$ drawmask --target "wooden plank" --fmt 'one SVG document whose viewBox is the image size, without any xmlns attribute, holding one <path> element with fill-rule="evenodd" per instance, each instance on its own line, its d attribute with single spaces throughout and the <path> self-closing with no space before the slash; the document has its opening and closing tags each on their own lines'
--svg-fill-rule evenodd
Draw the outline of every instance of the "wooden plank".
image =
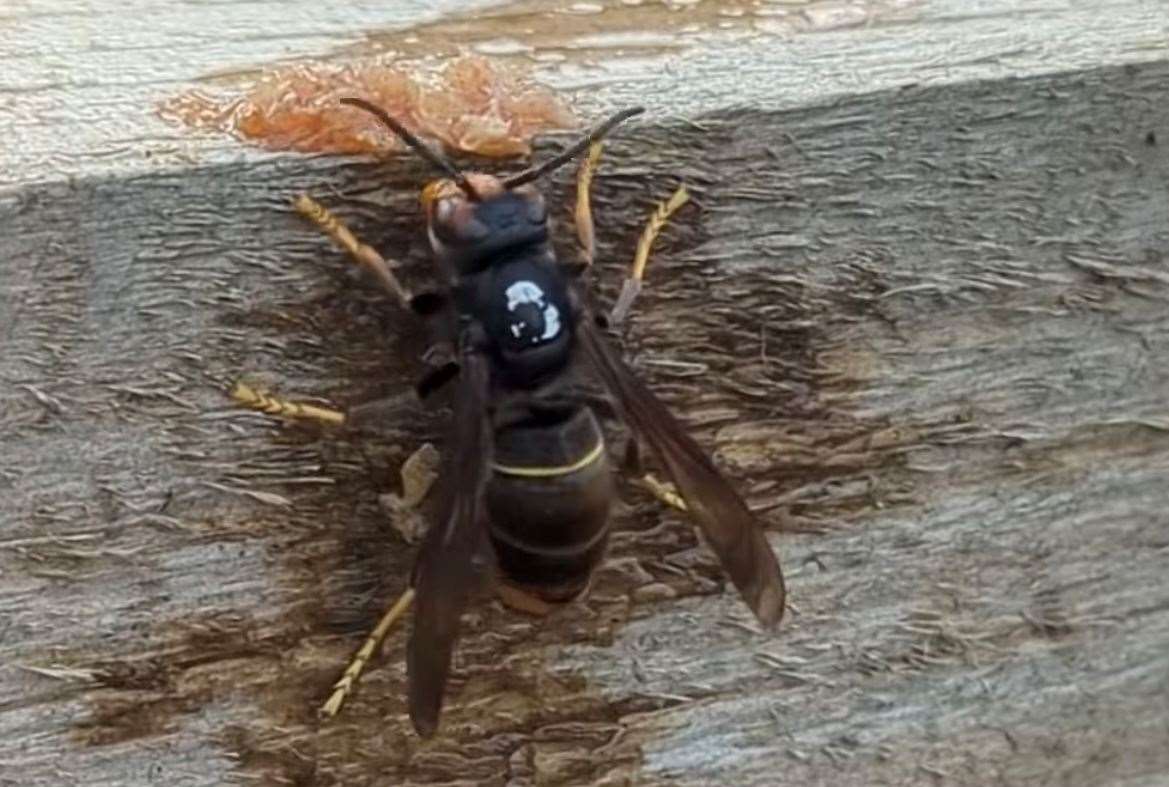
<svg viewBox="0 0 1169 787">
<path fill-rule="evenodd" d="M 645 104 L 654 115 L 686 118 L 731 106 L 781 109 L 827 102 L 838 97 L 913 84 L 930 85 L 1061 72 L 1107 64 L 1156 61 L 1169 56 L 1169 38 L 1163 6 L 1158 0 L 1109 0 L 1105 2 L 986 0 L 973 5 L 963 0 L 873 0 L 786 2 L 645 2 L 639 7 L 617 0 L 584 3 L 517 0 L 507 5 L 476 0 L 341 4 L 294 0 L 275 7 L 265 0 L 218 3 L 54 0 L 53 4 L 11 0 L 0 13 L 0 137 L 15 142 L 0 149 L 0 186 L 99 174 L 147 173 L 250 160 L 258 155 L 220 134 L 196 134 L 159 118 L 156 105 L 197 82 L 206 91 L 247 81 L 273 62 L 397 52 L 416 60 L 435 50 L 445 55 L 464 40 L 526 70 L 543 83 L 570 92 L 584 111 L 599 114 L 630 103 Z"/>
<path fill-rule="evenodd" d="M 397 414 L 377 436 L 288 428 L 229 406 L 223 391 L 241 373 L 296 393 L 347 403 L 406 390 L 418 369 L 422 338 L 287 205 L 302 190 L 319 196 L 423 280 L 427 264 L 413 200 L 426 172 L 418 165 L 246 154 L 219 139 L 196 143 L 196 165 L 84 162 L 58 139 L 39 149 L 45 168 L 8 147 L 2 156 L 27 168 L 0 203 L 0 431 L 4 436 L 0 529 L 0 780 L 17 784 L 423 783 L 812 784 L 1044 782 L 1154 784 L 1169 767 L 1167 517 L 1169 323 L 1166 319 L 1168 65 L 1160 62 L 1037 77 L 874 92 L 784 111 L 729 110 L 737 95 L 725 81 L 680 109 L 687 121 L 655 119 L 614 140 L 597 186 L 603 290 L 611 296 L 649 205 L 683 177 L 697 197 L 663 239 L 627 342 L 631 355 L 761 509 L 789 573 L 793 614 L 775 636 L 760 635 L 686 525 L 630 489 L 608 566 L 588 602 L 538 624 L 485 604 L 475 609 L 459 659 L 443 737 L 420 743 L 405 721 L 400 633 L 338 721 L 321 725 L 313 714 L 353 648 L 403 581 L 412 555 L 377 504 L 412 447 L 441 433 L 442 412 Z M 550 195 L 568 217 L 565 172 Z M 82 101 L 109 131 L 97 92 Z M 74 150 L 94 153 L 112 138 L 99 134 Z M 1093 32 L 1059 51 L 1090 51 Z M 1147 22 L 1150 5 L 1123 6 Z M 842 48 L 864 39 L 839 33 Z"/>
</svg>

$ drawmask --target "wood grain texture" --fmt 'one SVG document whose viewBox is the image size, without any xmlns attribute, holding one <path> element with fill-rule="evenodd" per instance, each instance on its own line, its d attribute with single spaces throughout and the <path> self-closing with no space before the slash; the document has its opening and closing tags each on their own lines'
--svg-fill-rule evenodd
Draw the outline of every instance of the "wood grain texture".
<svg viewBox="0 0 1169 787">
<path fill-rule="evenodd" d="M 571 29 L 580 33 L 547 61 L 523 55 L 501 58 L 530 69 L 541 82 L 570 93 L 585 114 L 600 116 L 616 107 L 642 103 L 657 117 L 687 118 L 733 106 L 769 110 L 808 106 L 856 94 L 913 84 L 930 85 L 1055 73 L 1112 64 L 1156 61 L 1169 57 L 1169 24 L 1161 0 L 1032 0 L 1021 7 L 1018 0 L 814 0 L 770 5 L 763 0 L 705 0 L 701 3 L 647 1 L 628 29 L 622 0 L 576 3 L 569 0 L 455 0 L 327 3 L 294 0 L 275 6 L 267 0 L 157 2 L 153 0 L 8 0 L 0 11 L 0 137 L 0 186 L 96 175 L 148 174 L 270 158 L 217 133 L 195 133 L 159 118 L 158 103 L 194 86 L 207 90 L 248 81 L 264 67 L 311 57 L 338 60 L 375 51 L 399 51 L 412 58 L 468 40 L 518 42 L 539 52 L 543 38 Z M 776 12 L 797 16 L 816 34 L 795 34 Z M 604 6 L 585 29 L 562 20 Z M 720 33 L 719 22 L 741 24 L 758 34 L 743 36 Z M 696 34 L 675 34 L 693 14 L 703 19 Z M 742 11 L 747 21 L 709 11 L 724 5 Z"/>
<path fill-rule="evenodd" d="M 379 435 L 289 427 L 231 408 L 225 389 L 241 373 L 283 392 L 345 404 L 406 391 L 421 367 L 422 337 L 288 205 L 303 190 L 326 202 L 377 248 L 405 260 L 415 285 L 427 277 L 414 197 L 427 172 L 415 163 L 247 156 L 174 168 L 126 167 L 58 181 L 45 171 L 0 196 L 0 784 L 182 784 L 1160 784 L 1169 770 L 1169 486 L 1169 267 L 1169 64 L 1158 62 L 1042 76 L 880 91 L 782 111 L 732 110 L 729 91 L 684 120 L 653 120 L 614 140 L 595 188 L 601 290 L 611 298 L 649 207 L 684 178 L 695 198 L 661 239 L 625 343 L 631 357 L 760 511 L 788 571 L 791 617 L 776 634 L 763 636 L 685 522 L 629 487 L 609 560 L 588 602 L 539 623 L 481 602 L 467 621 L 442 736 L 420 743 L 405 718 L 402 631 L 337 721 L 318 723 L 314 711 L 369 627 L 403 584 L 412 554 L 377 502 L 414 446 L 442 433 L 443 410 L 389 412 Z M 571 208 L 564 172 L 549 194 L 566 222 Z"/>
</svg>

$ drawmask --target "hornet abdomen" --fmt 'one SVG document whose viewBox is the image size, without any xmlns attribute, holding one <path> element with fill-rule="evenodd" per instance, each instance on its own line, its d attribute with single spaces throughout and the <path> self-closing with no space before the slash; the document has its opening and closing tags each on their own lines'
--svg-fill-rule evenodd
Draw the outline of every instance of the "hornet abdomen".
<svg viewBox="0 0 1169 787">
<path fill-rule="evenodd" d="M 570 600 L 586 588 L 591 574 L 603 555 L 607 544 L 609 508 L 614 489 L 601 428 L 589 407 L 578 407 L 539 412 L 496 430 L 492 475 L 487 485 L 486 501 L 491 537 L 503 580 L 552 603 Z"/>
</svg>

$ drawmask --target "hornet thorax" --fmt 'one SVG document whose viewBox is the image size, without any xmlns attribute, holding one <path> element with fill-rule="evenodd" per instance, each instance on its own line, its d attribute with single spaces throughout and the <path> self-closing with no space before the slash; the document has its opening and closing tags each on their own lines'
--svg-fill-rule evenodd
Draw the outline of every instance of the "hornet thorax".
<svg viewBox="0 0 1169 787">
<path fill-rule="evenodd" d="M 542 196 L 534 188 L 523 186 L 510 190 L 503 189 L 498 180 L 489 175 L 471 174 L 467 177 L 480 198 L 473 201 L 451 181 L 438 181 L 423 191 L 423 204 L 428 216 L 428 234 L 436 260 L 453 282 L 454 303 L 459 319 L 481 324 L 503 382 L 515 388 L 533 388 L 563 369 L 571 355 L 575 318 L 565 278 L 550 245 L 547 212 Z"/>
</svg>

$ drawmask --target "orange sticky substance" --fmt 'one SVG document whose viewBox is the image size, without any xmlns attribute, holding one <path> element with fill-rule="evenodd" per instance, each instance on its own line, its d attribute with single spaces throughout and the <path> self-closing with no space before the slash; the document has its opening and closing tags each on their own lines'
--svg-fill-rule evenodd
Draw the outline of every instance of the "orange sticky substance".
<svg viewBox="0 0 1169 787">
<path fill-rule="evenodd" d="M 448 150 L 499 158 L 529 154 L 529 140 L 538 132 L 572 127 L 577 123 L 570 109 L 552 91 L 525 82 L 518 74 L 499 68 L 483 57 L 463 56 L 430 75 L 409 71 L 400 64 L 371 62 L 342 65 L 314 63 L 285 67 L 267 73 L 241 95 L 218 97 L 194 90 L 162 103 L 160 114 L 198 128 L 217 128 L 270 149 L 349 154 L 402 150 L 402 144 L 367 112 L 337 103 L 341 97 L 360 97 L 379 105 L 417 134 L 440 141 Z"/>
</svg>

